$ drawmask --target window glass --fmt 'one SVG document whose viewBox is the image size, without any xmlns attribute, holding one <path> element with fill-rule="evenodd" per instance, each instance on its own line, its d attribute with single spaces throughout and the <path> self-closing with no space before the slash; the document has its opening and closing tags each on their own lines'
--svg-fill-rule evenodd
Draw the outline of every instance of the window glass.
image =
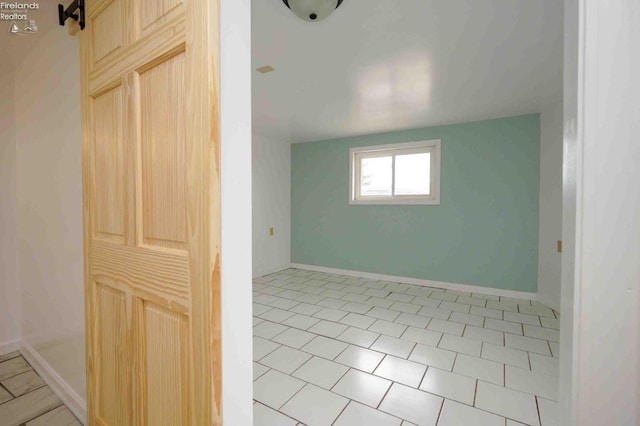
<svg viewBox="0 0 640 426">
<path fill-rule="evenodd" d="M 399 155 L 395 156 L 395 182 L 394 195 L 430 195 L 430 153 L 417 153 L 415 154 Z"/>
<path fill-rule="evenodd" d="M 361 172 L 360 176 L 361 182 L 360 196 L 388 196 L 392 194 L 392 156 L 383 157 L 365 158 L 361 159 Z"/>
</svg>

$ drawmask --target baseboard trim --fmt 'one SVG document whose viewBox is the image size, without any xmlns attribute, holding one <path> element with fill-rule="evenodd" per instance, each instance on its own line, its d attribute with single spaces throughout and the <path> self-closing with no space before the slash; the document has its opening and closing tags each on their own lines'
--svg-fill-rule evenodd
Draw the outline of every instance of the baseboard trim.
<svg viewBox="0 0 640 426">
<path fill-rule="evenodd" d="M 304 264 L 292 263 L 289 267 L 298 269 L 342 275 L 367 278 L 370 279 L 397 282 L 422 286 L 467 292 L 529 300 L 537 300 L 537 294 L 530 292 L 524 292 L 471 285 L 465 284 L 460 284 L 414 278 L 386 275 L 366 272 L 347 270 Z"/>
<path fill-rule="evenodd" d="M 22 340 L 19 344 L 19 349 L 22 354 L 34 369 L 51 389 L 64 403 L 81 422 L 86 425 L 86 401 L 71 388 L 67 382 L 62 379 L 59 375 L 39 354 L 32 346 Z"/>
<path fill-rule="evenodd" d="M 20 344 L 19 340 L 11 340 L 13 341 L 9 341 L 2 343 L 0 343 L 0 355 L 4 355 L 8 353 L 13 352 L 19 349 L 20 345 Z"/>
<path fill-rule="evenodd" d="M 277 272 L 281 271 L 290 267 L 290 264 L 283 264 L 283 265 L 276 267 L 268 268 L 259 272 L 260 273 L 253 273 L 253 279 L 254 279 Z"/>
</svg>

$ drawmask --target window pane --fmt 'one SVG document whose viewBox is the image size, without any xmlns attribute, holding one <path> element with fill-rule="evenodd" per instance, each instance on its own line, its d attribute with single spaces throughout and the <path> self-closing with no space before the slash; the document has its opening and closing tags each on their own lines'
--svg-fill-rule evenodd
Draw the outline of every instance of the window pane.
<svg viewBox="0 0 640 426">
<path fill-rule="evenodd" d="M 360 196 L 390 196 L 392 193 L 392 156 L 387 157 L 365 158 L 361 159 L 361 171 Z"/>
<path fill-rule="evenodd" d="M 395 195 L 430 195 L 430 153 L 420 153 L 418 154 L 397 155 L 395 158 Z"/>
</svg>

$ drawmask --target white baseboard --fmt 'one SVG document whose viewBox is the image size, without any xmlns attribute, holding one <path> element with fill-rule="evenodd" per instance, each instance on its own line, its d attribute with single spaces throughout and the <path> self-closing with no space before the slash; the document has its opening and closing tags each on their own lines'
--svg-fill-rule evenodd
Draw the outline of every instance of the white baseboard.
<svg viewBox="0 0 640 426">
<path fill-rule="evenodd" d="M 263 270 L 258 271 L 260 272 L 253 271 L 253 279 L 257 278 L 287 269 L 292 266 L 289 265 L 291 264 L 284 264 L 282 265 L 277 267 L 267 268 Z"/>
<path fill-rule="evenodd" d="M 83 424 L 86 424 L 86 401 L 65 381 L 59 375 L 39 354 L 32 346 L 22 340 L 19 345 L 19 349 L 22 354 L 29 363 L 51 389 Z"/>
<path fill-rule="evenodd" d="M 9 341 L 1 343 L 0 344 L 0 355 L 3 355 L 18 350 L 20 345 L 18 340 L 11 340 L 13 341 Z"/>
<path fill-rule="evenodd" d="M 464 284 L 460 284 L 405 277 L 394 276 L 372 273 L 339 269 L 312 265 L 292 263 L 290 268 L 302 269 L 311 271 L 366 278 L 376 280 L 389 281 L 444 289 L 498 296 L 530 300 L 536 300 L 538 294 L 531 292 L 524 292 L 486 287 Z"/>
</svg>

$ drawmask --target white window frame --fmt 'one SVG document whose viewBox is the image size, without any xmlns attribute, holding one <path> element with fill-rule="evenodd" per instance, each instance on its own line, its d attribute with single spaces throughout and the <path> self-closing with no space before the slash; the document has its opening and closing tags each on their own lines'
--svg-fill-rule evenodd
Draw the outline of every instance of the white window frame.
<svg viewBox="0 0 640 426">
<path fill-rule="evenodd" d="M 440 173 L 441 151 L 441 139 L 402 143 L 381 145 L 351 148 L 349 156 L 349 177 L 350 181 L 349 204 L 354 205 L 440 205 Z M 360 167 L 362 158 L 372 158 L 384 156 L 392 156 L 392 188 L 395 188 L 395 156 L 413 153 L 430 153 L 430 195 L 400 195 L 378 196 L 360 196 Z"/>
</svg>

